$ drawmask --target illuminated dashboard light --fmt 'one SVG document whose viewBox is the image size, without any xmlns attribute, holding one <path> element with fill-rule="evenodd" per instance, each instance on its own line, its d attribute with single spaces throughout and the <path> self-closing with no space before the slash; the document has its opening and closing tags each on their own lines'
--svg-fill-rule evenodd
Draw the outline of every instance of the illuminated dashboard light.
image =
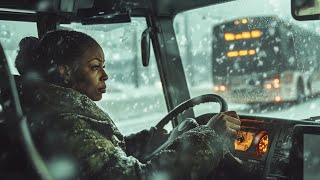
<svg viewBox="0 0 320 180">
<path fill-rule="evenodd" d="M 244 56 L 248 55 L 248 51 L 246 50 L 240 50 L 239 53 L 240 56 Z"/>
<path fill-rule="evenodd" d="M 220 86 L 220 91 L 226 91 L 226 86 Z"/>
<path fill-rule="evenodd" d="M 252 31 L 251 32 L 251 37 L 253 38 L 257 38 L 261 37 L 262 33 L 262 32 L 258 30 L 254 30 Z"/>
<path fill-rule="evenodd" d="M 268 151 L 269 141 L 268 135 L 266 131 L 262 131 L 255 137 L 254 141 L 255 147 L 257 154 L 257 155 L 262 156 Z"/>
<path fill-rule="evenodd" d="M 231 41 L 235 40 L 235 35 L 232 33 L 226 33 L 225 32 L 224 37 L 226 41 Z"/>
<path fill-rule="evenodd" d="M 235 57 L 239 56 L 239 52 L 237 51 L 231 51 L 227 53 L 227 56 L 230 57 Z"/>
<path fill-rule="evenodd" d="M 280 102 L 281 101 L 281 97 L 280 96 L 276 96 L 274 100 L 277 102 Z"/>
<path fill-rule="evenodd" d="M 249 23 L 248 22 L 248 20 L 246 19 L 242 19 L 242 23 L 245 24 Z"/>
<path fill-rule="evenodd" d="M 263 155 L 267 152 L 269 141 L 268 135 L 264 135 L 260 140 L 258 146 L 258 150 L 260 155 Z"/>
<path fill-rule="evenodd" d="M 242 34 L 236 34 L 235 39 L 239 40 L 242 39 L 243 39 L 243 38 Z"/>
<path fill-rule="evenodd" d="M 253 55 L 257 52 L 256 51 L 251 49 L 251 50 L 248 51 L 249 55 Z"/>
<path fill-rule="evenodd" d="M 235 150 L 242 151 L 247 151 L 250 147 L 254 138 L 255 133 L 251 132 L 241 131 L 239 131 L 237 135 L 237 139 L 234 142 L 234 144 Z"/>
<path fill-rule="evenodd" d="M 280 86 L 280 84 L 274 84 L 274 88 L 278 89 Z"/>
<path fill-rule="evenodd" d="M 252 38 L 251 37 L 251 36 L 250 32 L 242 32 L 242 37 L 246 39 Z"/>
<path fill-rule="evenodd" d="M 266 88 L 269 89 L 273 88 L 272 87 L 272 85 L 270 84 L 266 84 Z"/>
<path fill-rule="evenodd" d="M 235 25 L 239 25 L 241 23 L 237 20 L 235 20 L 234 23 Z"/>
<path fill-rule="evenodd" d="M 213 90 L 217 92 L 218 90 L 219 92 L 219 87 L 218 86 L 214 86 Z"/>
</svg>

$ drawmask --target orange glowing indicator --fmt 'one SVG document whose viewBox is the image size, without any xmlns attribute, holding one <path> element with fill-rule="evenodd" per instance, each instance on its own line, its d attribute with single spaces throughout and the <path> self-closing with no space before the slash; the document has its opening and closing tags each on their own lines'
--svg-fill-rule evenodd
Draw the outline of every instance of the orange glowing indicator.
<svg viewBox="0 0 320 180">
<path fill-rule="evenodd" d="M 262 33 L 260 30 L 254 30 L 250 32 L 248 31 L 242 32 L 237 34 L 231 33 L 229 32 L 224 34 L 224 39 L 227 41 L 241 40 L 244 39 L 257 38 L 261 37 Z"/>
<path fill-rule="evenodd" d="M 242 34 L 236 34 L 235 37 L 236 41 L 237 40 L 243 39 L 243 38 Z"/>
<path fill-rule="evenodd" d="M 242 36 L 244 39 L 248 39 L 252 37 L 251 36 L 250 32 L 242 32 Z"/>
<path fill-rule="evenodd" d="M 279 84 L 280 82 L 280 80 L 279 79 L 275 79 L 273 80 L 274 84 Z"/>
<path fill-rule="evenodd" d="M 247 24 L 248 22 L 248 20 L 246 19 L 242 19 L 242 21 L 240 21 L 244 24 Z"/>
<path fill-rule="evenodd" d="M 266 87 L 267 89 L 271 89 L 272 87 L 272 85 L 271 84 L 267 84 Z"/>
<path fill-rule="evenodd" d="M 226 91 L 226 86 L 220 86 L 220 91 Z"/>
<path fill-rule="evenodd" d="M 218 86 L 214 86 L 213 90 L 214 88 L 214 91 L 218 92 L 216 91 L 219 91 L 219 87 Z"/>
<path fill-rule="evenodd" d="M 255 50 L 251 50 L 253 49 L 249 50 L 245 50 L 235 51 L 231 51 L 227 53 L 227 57 L 235 57 L 242 56 L 253 55 L 255 54 Z"/>
<path fill-rule="evenodd" d="M 239 25 L 241 23 L 237 20 L 235 20 L 234 23 L 235 25 Z"/>
<path fill-rule="evenodd" d="M 244 56 L 248 55 L 248 51 L 246 50 L 240 50 L 239 53 L 240 56 Z"/>
<path fill-rule="evenodd" d="M 280 96 L 276 96 L 274 100 L 277 102 L 280 102 L 281 101 L 281 97 Z"/>
<path fill-rule="evenodd" d="M 267 152 L 268 148 L 269 141 L 268 136 L 267 134 L 263 136 L 262 137 L 259 142 L 258 145 L 258 153 L 259 155 L 263 155 Z"/>
<path fill-rule="evenodd" d="M 252 31 L 251 32 L 251 37 L 253 38 L 257 38 L 261 37 L 262 33 L 262 32 L 258 30 L 254 30 Z"/>
<path fill-rule="evenodd" d="M 226 41 L 231 41 L 235 40 L 235 35 L 232 33 L 225 33 L 224 37 Z"/>
<path fill-rule="evenodd" d="M 249 55 L 253 55 L 257 52 L 254 50 L 250 50 L 248 51 Z"/>
<path fill-rule="evenodd" d="M 251 132 L 239 131 L 237 137 L 237 138 L 234 143 L 235 149 L 236 150 L 242 151 L 246 151 L 251 145 L 254 138 L 254 133 Z"/>
<path fill-rule="evenodd" d="M 280 84 L 274 84 L 274 88 L 278 89 L 280 86 Z"/>
<path fill-rule="evenodd" d="M 231 51 L 227 53 L 227 56 L 230 57 L 235 57 L 239 56 L 239 52 L 237 51 Z"/>
</svg>

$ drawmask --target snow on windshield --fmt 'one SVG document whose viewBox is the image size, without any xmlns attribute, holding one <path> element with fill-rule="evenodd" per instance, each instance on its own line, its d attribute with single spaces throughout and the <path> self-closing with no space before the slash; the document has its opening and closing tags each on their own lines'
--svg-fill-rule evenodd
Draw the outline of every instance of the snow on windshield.
<svg viewBox="0 0 320 180">
<path fill-rule="evenodd" d="M 312 67 L 316 67 L 319 63 L 313 60 L 318 50 L 312 42 L 320 31 L 319 21 L 299 22 L 292 19 L 290 11 L 290 0 L 240 0 L 219 5 L 201 8 L 179 14 L 175 18 L 174 25 L 185 72 L 192 97 L 209 93 L 219 93 L 214 90 L 235 92 L 231 97 L 251 97 L 255 96 L 256 102 L 234 102 L 228 99 L 230 110 L 235 110 L 242 114 L 261 115 L 271 117 L 295 119 L 300 119 L 319 115 L 317 110 L 320 105 L 320 100 L 316 97 L 319 84 L 313 82 L 317 79 L 316 68 L 309 68 L 311 63 Z M 110 77 L 107 83 L 107 93 L 98 105 L 112 117 L 122 133 L 126 135 L 155 125 L 167 112 L 161 84 L 153 53 L 148 68 L 142 67 L 140 51 L 140 40 L 142 31 L 146 28 L 145 18 L 133 18 L 132 24 L 85 26 L 74 24 L 66 27 L 85 32 L 94 37 L 101 45 L 106 55 L 106 70 Z M 217 55 L 216 61 L 225 59 L 236 62 L 242 60 L 240 56 L 245 55 L 249 64 L 250 56 L 255 58 L 258 66 L 265 64 L 264 60 L 270 60 L 273 66 L 282 59 L 287 64 L 291 64 L 291 69 L 287 70 L 283 67 L 282 71 L 287 73 L 280 74 L 269 68 L 268 72 L 251 74 L 235 78 L 229 75 L 218 77 L 212 73 L 212 57 L 214 45 L 221 43 L 221 37 L 213 35 L 213 26 L 233 20 L 233 23 L 245 23 L 245 21 L 234 21 L 253 16 L 276 16 L 282 23 L 295 24 L 302 28 L 308 28 L 308 34 L 303 31 L 291 29 L 283 25 L 277 25 L 273 27 L 268 27 L 266 31 L 258 29 L 239 29 L 231 33 L 231 42 L 225 42 L 226 48 L 222 50 L 216 49 Z M 13 73 L 18 74 L 13 66 L 19 40 L 26 36 L 37 36 L 36 23 L 29 23 L 1 21 L 0 26 L 1 30 L 0 39 L 3 45 Z M 266 32 L 271 37 L 274 44 L 269 51 L 262 49 L 261 44 L 265 41 L 249 41 L 238 38 L 248 38 L 248 31 L 251 38 L 265 37 Z M 218 112 L 219 106 L 215 104 L 205 104 L 195 108 L 196 115 L 211 112 Z M 293 68 L 300 57 L 304 57 L 306 62 L 295 66 L 302 68 Z M 284 54 L 296 46 L 301 44 L 307 47 L 301 47 L 294 52 Z M 270 51 L 281 55 L 268 59 Z M 301 39 L 297 39 L 293 32 L 300 32 Z M 231 63 L 232 68 L 237 68 L 236 63 Z M 229 50 L 231 55 L 237 55 L 237 57 L 228 57 Z M 269 98 L 268 103 L 261 101 Z M 309 37 L 310 32 L 316 35 Z M 263 94 L 262 90 L 267 93 Z M 287 101 L 291 103 L 283 103 Z"/>
<path fill-rule="evenodd" d="M 300 119 L 318 116 L 317 110 L 320 104 L 318 96 L 320 89 L 319 83 L 316 79 L 320 74 L 320 64 L 317 60 L 320 41 L 320 27 L 318 21 L 298 22 L 291 17 L 290 6 L 290 0 L 240 0 L 232 2 L 188 11 L 176 16 L 174 25 L 189 87 L 192 96 L 208 93 L 217 93 L 226 99 L 230 104 L 229 108 L 237 111 L 241 114 L 260 115 L 279 118 Z M 201 114 L 204 110 L 198 109 L 195 114 Z M 219 32 L 214 27 L 220 26 Z"/>
</svg>

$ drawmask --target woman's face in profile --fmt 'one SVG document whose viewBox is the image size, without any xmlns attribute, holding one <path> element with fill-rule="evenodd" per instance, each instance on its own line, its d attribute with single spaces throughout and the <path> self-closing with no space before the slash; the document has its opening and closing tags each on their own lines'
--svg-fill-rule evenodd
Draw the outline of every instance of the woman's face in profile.
<svg viewBox="0 0 320 180">
<path fill-rule="evenodd" d="M 72 88 L 87 96 L 94 101 L 98 101 L 102 99 L 102 94 L 106 92 L 106 86 L 105 82 L 108 78 L 108 76 L 104 70 L 104 63 L 105 63 L 103 50 L 100 46 L 96 44 L 87 49 L 84 53 L 80 59 L 79 64 L 78 71 L 74 72 L 72 76 L 74 84 Z"/>
</svg>

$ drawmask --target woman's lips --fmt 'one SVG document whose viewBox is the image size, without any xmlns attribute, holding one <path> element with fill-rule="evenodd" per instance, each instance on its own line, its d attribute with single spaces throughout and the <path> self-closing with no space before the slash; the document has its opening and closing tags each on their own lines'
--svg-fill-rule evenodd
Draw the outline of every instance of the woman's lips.
<svg viewBox="0 0 320 180">
<path fill-rule="evenodd" d="M 99 88 L 99 90 L 98 88 L 99 92 L 104 93 L 106 93 L 106 88 Z"/>
</svg>

